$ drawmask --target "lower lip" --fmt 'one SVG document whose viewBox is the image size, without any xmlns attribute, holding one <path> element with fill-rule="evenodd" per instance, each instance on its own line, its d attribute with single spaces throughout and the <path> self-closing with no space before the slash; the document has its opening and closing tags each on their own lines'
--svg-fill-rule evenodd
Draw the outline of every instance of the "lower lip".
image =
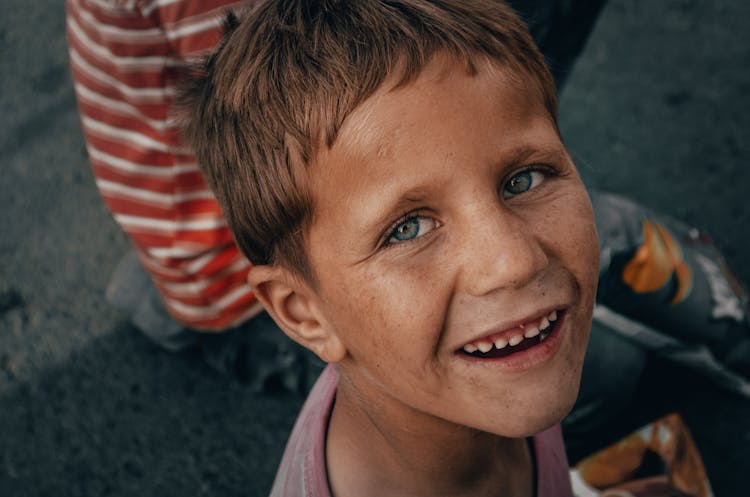
<svg viewBox="0 0 750 497">
<path fill-rule="evenodd" d="M 554 323 L 552 330 L 545 340 L 529 348 L 509 355 L 504 357 L 492 358 L 484 358 L 472 356 L 461 352 L 456 352 L 455 355 L 459 360 L 463 360 L 475 365 L 484 365 L 507 372 L 520 373 L 534 368 L 550 360 L 557 352 L 560 348 L 564 335 L 568 331 L 564 328 L 567 321 L 568 311 L 562 312 L 558 311 L 558 318 Z"/>
</svg>

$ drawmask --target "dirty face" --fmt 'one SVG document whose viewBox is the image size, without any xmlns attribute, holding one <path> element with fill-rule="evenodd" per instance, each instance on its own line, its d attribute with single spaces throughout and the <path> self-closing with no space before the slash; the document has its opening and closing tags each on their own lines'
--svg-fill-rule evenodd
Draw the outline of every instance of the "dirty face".
<svg viewBox="0 0 750 497">
<path fill-rule="evenodd" d="M 387 84 L 349 115 L 335 144 L 314 164 L 311 176 L 315 213 L 309 236 L 309 257 L 317 279 L 318 294 L 328 325 L 347 348 L 341 364 L 342 377 L 356 388 L 361 399 L 407 417 L 426 417 L 506 436 L 529 436 L 561 420 L 575 400 L 590 325 L 598 265 L 598 246 L 589 199 L 577 172 L 537 94 L 509 81 L 504 69 L 485 63 L 473 76 L 449 57 L 437 57 L 412 84 L 394 90 Z"/>
</svg>

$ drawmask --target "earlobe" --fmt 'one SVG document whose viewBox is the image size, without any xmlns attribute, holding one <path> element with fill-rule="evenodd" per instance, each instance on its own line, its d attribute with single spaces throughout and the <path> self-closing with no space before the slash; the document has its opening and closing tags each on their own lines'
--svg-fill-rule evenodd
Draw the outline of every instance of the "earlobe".
<svg viewBox="0 0 750 497">
<path fill-rule="evenodd" d="M 327 322 L 316 293 L 305 283 L 283 266 L 253 266 L 248 275 L 248 282 L 258 299 L 283 331 L 293 340 L 312 351 L 324 361 L 330 363 L 342 361 L 346 354 L 346 350 L 335 331 Z"/>
</svg>

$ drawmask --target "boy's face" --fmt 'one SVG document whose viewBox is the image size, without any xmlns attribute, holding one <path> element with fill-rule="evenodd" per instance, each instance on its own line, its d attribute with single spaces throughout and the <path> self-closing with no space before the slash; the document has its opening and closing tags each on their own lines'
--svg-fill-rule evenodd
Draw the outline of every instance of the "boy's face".
<svg viewBox="0 0 750 497">
<path fill-rule="evenodd" d="M 412 84 L 389 92 L 387 84 L 349 115 L 333 147 L 318 158 L 311 174 L 315 213 L 309 236 L 309 257 L 317 279 L 317 296 L 327 324 L 347 349 L 341 372 L 363 399 L 399 416 L 426 416 L 514 438 L 533 434 L 561 420 L 575 400 L 590 325 L 598 267 L 598 245 L 588 195 L 537 93 L 510 84 L 503 70 L 484 63 L 474 77 L 448 57 L 437 57 Z M 557 319 L 546 328 L 544 318 L 556 311 Z M 539 327 L 548 333 L 534 334 Z"/>
</svg>

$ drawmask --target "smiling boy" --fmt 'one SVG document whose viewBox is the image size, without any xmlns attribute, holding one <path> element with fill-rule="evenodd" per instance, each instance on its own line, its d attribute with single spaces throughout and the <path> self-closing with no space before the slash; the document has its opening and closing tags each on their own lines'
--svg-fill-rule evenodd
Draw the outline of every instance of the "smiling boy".
<svg viewBox="0 0 750 497">
<path fill-rule="evenodd" d="M 557 425 L 575 401 L 591 318 L 598 267 L 598 247 L 589 198 L 557 131 L 555 85 L 523 25 L 504 4 L 488 1 L 278 1 L 261 3 L 226 39 L 182 102 L 192 115 L 187 130 L 239 244 L 254 265 L 248 280 L 272 317 L 287 334 L 330 364 L 313 389 L 292 433 L 272 493 L 281 496 L 459 495 L 570 496 L 566 462 Z"/>
</svg>

